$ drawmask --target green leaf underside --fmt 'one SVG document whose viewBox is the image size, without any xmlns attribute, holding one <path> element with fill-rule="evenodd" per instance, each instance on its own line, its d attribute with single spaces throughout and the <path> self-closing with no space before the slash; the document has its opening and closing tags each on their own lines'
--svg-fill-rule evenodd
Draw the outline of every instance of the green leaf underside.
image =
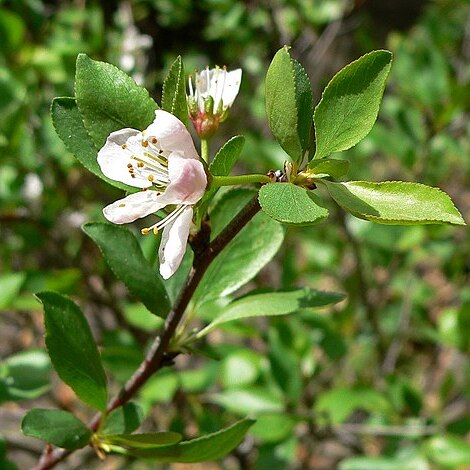
<svg viewBox="0 0 470 470">
<path fill-rule="evenodd" d="M 329 213 L 326 209 L 320 206 L 320 202 L 316 195 L 310 191 L 290 183 L 275 183 L 263 185 L 259 192 L 259 202 L 264 213 L 276 220 L 283 223 L 298 225 L 304 225 L 313 224 L 319 222 L 327 217 Z"/>
<path fill-rule="evenodd" d="M 193 298 L 197 305 L 213 299 L 229 295 L 249 281 L 270 261 L 279 249 L 284 238 L 284 231 L 281 225 L 260 212 L 253 218 L 215 259 L 211 264 L 197 289 Z M 228 191 L 220 204 L 224 204 L 219 211 L 231 220 L 236 214 L 231 203 L 233 192 L 252 192 L 239 189 L 234 191 Z M 244 205 L 236 205 L 238 209 Z"/>
<path fill-rule="evenodd" d="M 133 79 L 113 65 L 103 62 L 93 60 L 85 54 L 79 54 L 77 58 L 75 84 L 75 92 L 78 108 L 82 116 L 85 127 L 97 147 L 101 148 L 111 132 L 125 128 L 133 128 L 139 130 L 145 129 L 153 120 L 155 111 L 158 107 L 145 88 L 137 85 Z"/>
<path fill-rule="evenodd" d="M 385 87 L 386 81 L 391 67 L 392 55 L 389 51 L 379 50 L 367 54 L 348 65 L 337 73 L 326 87 L 319 103 L 315 109 L 314 116 L 316 148 L 315 158 L 321 158 L 336 152 L 351 148 L 364 138 L 371 130 L 376 120 Z"/>
<path fill-rule="evenodd" d="M 45 341 L 52 363 L 60 378 L 73 389 L 77 396 L 84 402 L 90 406 L 101 411 L 106 410 L 107 396 L 106 376 L 101 362 L 101 358 L 90 329 L 85 317 L 78 306 L 68 298 L 53 292 L 43 292 L 36 295 L 43 304 L 45 324 Z"/>
<path fill-rule="evenodd" d="M 387 182 L 375 183 L 360 181 L 354 181 L 343 183 L 334 183 L 323 180 L 332 198 L 346 211 L 359 218 L 385 224 L 421 224 L 446 223 L 460 225 L 465 225 L 465 222 L 448 195 L 439 189 L 417 183 L 403 182 Z"/>
<path fill-rule="evenodd" d="M 101 440 L 106 443 L 131 448 L 142 449 L 173 445 L 179 443 L 182 438 L 181 434 L 174 432 L 160 432 L 158 433 L 126 434 L 117 434 L 102 436 Z"/>
<path fill-rule="evenodd" d="M 313 160 L 309 166 L 315 174 L 319 175 L 321 174 L 325 174 L 329 175 L 335 179 L 340 178 L 346 174 L 349 170 L 350 162 L 346 160 L 324 158 L 319 160 Z"/>
<path fill-rule="evenodd" d="M 240 444 L 249 429 L 256 421 L 249 419 L 245 419 L 235 423 L 231 426 L 219 431 L 199 438 L 169 446 L 160 447 L 152 449 L 133 449 L 128 451 L 129 454 L 137 457 L 154 459 L 161 462 L 172 462 L 191 463 L 213 461 L 223 457 Z"/>
<path fill-rule="evenodd" d="M 141 300 L 148 310 L 158 316 L 165 318 L 171 308 L 171 304 L 162 281 L 160 279 L 158 274 L 151 266 L 144 257 L 140 246 L 135 236 L 126 228 L 105 223 L 88 223 L 83 226 L 83 231 L 95 241 L 112 271 L 127 287 L 132 295 Z"/>
<path fill-rule="evenodd" d="M 89 441 L 92 435 L 91 430 L 77 418 L 69 412 L 61 410 L 37 409 L 33 409 L 26 414 L 22 422 L 22 431 L 27 436 L 38 438 L 49 443 L 65 449 L 72 450 L 84 447 Z"/>
<path fill-rule="evenodd" d="M 179 119 L 187 126 L 188 122 L 188 114 L 185 81 L 185 75 L 183 62 L 181 56 L 178 56 L 171 66 L 163 84 L 162 97 L 162 109 L 167 111 L 174 115 Z"/>
<path fill-rule="evenodd" d="M 46 344 L 52 362 L 61 379 L 71 387 L 82 401 L 95 408 L 101 410 L 105 409 L 107 396 L 106 383 L 106 377 L 101 362 L 101 358 L 95 343 L 89 326 L 83 314 L 76 304 L 69 299 L 53 292 L 44 292 L 36 295 L 44 305 L 45 314 Z"/>
<path fill-rule="evenodd" d="M 108 183 L 120 189 L 128 191 L 135 191 L 135 189 L 127 185 L 110 179 L 103 175 L 97 161 L 98 150 L 95 146 L 91 138 L 88 134 L 84 126 L 82 118 L 77 107 L 75 98 L 71 97 L 59 97 L 52 100 L 51 112 L 53 124 L 56 131 L 59 136 L 64 143 L 68 151 L 74 155 L 84 167 L 92 173 Z"/>
<path fill-rule="evenodd" d="M 309 143 L 311 129 L 313 109 L 313 100 L 310 82 L 304 69 L 299 63 L 291 58 L 286 46 L 276 53 L 267 72 L 266 79 L 266 111 L 269 125 L 274 136 L 284 150 L 296 161 L 300 161 Z"/>
<path fill-rule="evenodd" d="M 240 156 L 245 142 L 244 136 L 239 135 L 231 138 L 219 149 L 209 167 L 211 174 L 219 176 L 225 176 L 229 175 Z"/>
<path fill-rule="evenodd" d="M 320 307 L 339 302 L 344 299 L 344 295 L 339 293 L 331 292 L 324 292 L 306 288 L 284 292 L 274 292 L 251 295 L 235 301 L 225 307 L 224 313 L 198 333 L 198 337 L 204 336 L 221 324 L 236 320 L 264 316 L 277 316 L 289 314 L 304 309 L 309 308 Z"/>
<path fill-rule="evenodd" d="M 129 402 L 118 408 L 109 414 L 106 418 L 105 423 L 100 432 L 102 435 L 113 434 L 126 434 L 131 433 L 139 427 L 143 419 L 143 412 L 141 408 L 133 402 Z"/>
</svg>

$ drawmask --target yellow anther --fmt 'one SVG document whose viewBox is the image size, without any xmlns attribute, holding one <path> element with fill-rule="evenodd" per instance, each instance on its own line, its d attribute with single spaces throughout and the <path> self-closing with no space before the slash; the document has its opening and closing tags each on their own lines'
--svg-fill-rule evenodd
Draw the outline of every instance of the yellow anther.
<svg viewBox="0 0 470 470">
<path fill-rule="evenodd" d="M 143 147 L 147 147 L 148 145 L 148 141 L 144 140 L 143 140 L 141 144 Z"/>
<path fill-rule="evenodd" d="M 151 182 L 155 181 L 154 180 L 154 176 L 150 174 L 151 175 L 148 175 L 147 179 Z"/>
<path fill-rule="evenodd" d="M 126 149 L 127 147 L 127 146 L 125 143 L 121 145 L 122 149 Z"/>
<path fill-rule="evenodd" d="M 144 167 L 144 163 L 142 162 L 138 162 L 137 166 L 140 168 Z"/>
<path fill-rule="evenodd" d="M 155 144 L 158 142 L 157 138 L 153 137 L 151 140 L 152 143 Z"/>
<path fill-rule="evenodd" d="M 133 166 L 131 163 L 130 163 L 128 163 L 127 166 L 129 169 L 134 167 Z"/>
<path fill-rule="evenodd" d="M 127 205 L 125 203 L 121 203 L 120 205 L 119 203 L 119 207 L 124 207 Z"/>
<path fill-rule="evenodd" d="M 154 235 L 157 235 L 158 233 L 158 228 L 156 227 L 154 227 L 153 230 Z"/>
<path fill-rule="evenodd" d="M 146 235 L 150 232 L 149 228 L 143 228 L 142 230 L 141 228 L 141 233 L 142 235 Z"/>
</svg>

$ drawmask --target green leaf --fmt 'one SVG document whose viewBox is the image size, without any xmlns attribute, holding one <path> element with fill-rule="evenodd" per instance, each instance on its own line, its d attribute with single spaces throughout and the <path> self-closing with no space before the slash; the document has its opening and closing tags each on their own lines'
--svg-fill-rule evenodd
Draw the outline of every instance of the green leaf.
<svg viewBox="0 0 470 470">
<path fill-rule="evenodd" d="M 225 176 L 229 175 L 233 167 L 239 158 L 245 142 L 245 137 L 240 135 L 231 138 L 219 149 L 209 167 L 211 174 L 219 176 Z"/>
<path fill-rule="evenodd" d="M 158 107 L 145 88 L 137 85 L 133 79 L 113 65 L 106 63 L 92 60 L 85 54 L 79 54 L 77 58 L 75 84 L 75 92 L 78 108 L 83 118 L 84 125 L 97 147 L 101 148 L 111 132 L 128 127 L 140 130 L 145 129 L 154 119 L 154 112 Z"/>
<path fill-rule="evenodd" d="M 451 436 L 436 436 L 427 441 L 425 448 L 426 452 L 430 459 L 440 465 L 447 467 L 455 468 L 461 465 L 466 466 L 470 461 L 470 444 L 464 440 Z"/>
<path fill-rule="evenodd" d="M 325 158 L 318 160 L 313 160 L 309 166 L 311 169 L 313 174 L 320 175 L 328 175 L 336 179 L 341 177 L 348 173 L 350 162 L 347 160 L 342 160 L 336 159 Z"/>
<path fill-rule="evenodd" d="M 242 286 L 254 277 L 273 257 L 280 247 L 284 238 L 284 230 L 280 224 L 261 213 L 255 216 L 214 260 L 209 267 L 195 293 L 194 300 L 198 304 L 223 296 L 227 296 Z M 223 216 L 233 218 L 241 206 L 237 205 L 235 210 L 231 200 L 236 192 L 243 193 L 243 189 L 236 191 L 227 191 L 220 202 L 220 211 Z"/>
<path fill-rule="evenodd" d="M 210 172 L 214 175 L 221 176 L 228 176 L 236 162 L 239 158 L 245 142 L 245 138 L 242 136 L 234 136 L 225 143 L 219 150 L 212 161 L 209 167 Z M 215 194 L 216 194 L 219 188 L 209 188 L 198 205 L 198 217 L 203 217 L 206 213 L 208 207 Z"/>
<path fill-rule="evenodd" d="M 315 412 L 319 414 L 328 415 L 328 422 L 336 424 L 344 422 L 355 410 L 362 409 L 371 412 L 385 412 L 390 409 L 390 405 L 385 398 L 383 394 L 372 388 L 361 387 L 355 388 L 335 388 L 321 394 L 317 398 L 315 406 Z"/>
<path fill-rule="evenodd" d="M 48 356 L 45 351 L 35 349 L 21 352 L 6 358 L 0 365 L 0 403 L 4 401 L 15 400 L 33 399 L 38 397 L 45 393 L 50 387 L 50 376 L 51 364 Z"/>
<path fill-rule="evenodd" d="M 369 133 L 375 123 L 379 110 L 387 78 L 391 67 L 392 55 L 389 51 L 381 50 L 368 53 L 339 71 L 328 84 L 323 93 L 321 100 L 315 109 L 314 118 L 316 146 L 315 158 L 321 158 L 336 152 L 348 149 L 355 145 Z"/>
<path fill-rule="evenodd" d="M 297 225 L 310 225 L 324 220 L 329 215 L 328 210 L 320 206 L 320 202 L 317 196 L 311 191 L 291 183 L 275 183 L 262 186 L 259 192 L 259 202 L 264 213 L 276 220 L 283 223 Z"/>
<path fill-rule="evenodd" d="M 171 66 L 163 84 L 162 99 L 162 108 L 174 115 L 179 119 L 187 126 L 188 122 L 188 113 L 185 83 L 185 76 L 184 67 L 181 56 L 178 56 Z"/>
<path fill-rule="evenodd" d="M 44 305 L 45 327 L 45 340 L 52 363 L 60 378 L 73 389 L 79 398 L 90 406 L 101 411 L 106 410 L 107 396 L 106 378 L 101 361 L 100 355 L 85 317 L 77 305 L 68 298 L 53 292 L 43 292 L 36 295 Z"/>
<path fill-rule="evenodd" d="M 229 427 L 214 433 L 199 438 L 169 446 L 161 447 L 153 449 L 135 449 L 128 451 L 128 454 L 143 458 L 154 459 L 161 462 L 172 462 L 191 463 L 213 461 L 223 457 L 240 444 L 248 430 L 256 421 L 249 419 L 243 419 Z"/>
<path fill-rule="evenodd" d="M 88 223 L 83 226 L 83 231 L 95 241 L 112 271 L 128 288 L 131 294 L 137 297 L 152 313 L 163 318 L 167 315 L 171 307 L 166 291 L 158 273 L 154 270 L 144 257 L 136 237 L 127 228 L 105 223 Z"/>
<path fill-rule="evenodd" d="M 296 423 L 296 419 L 284 414 L 263 414 L 258 417 L 257 421 L 251 430 L 251 432 L 256 438 L 260 439 L 264 442 L 279 442 L 285 440 L 294 430 Z"/>
<path fill-rule="evenodd" d="M 306 308 L 320 307 L 339 302 L 344 299 L 344 295 L 339 293 L 318 291 L 307 288 L 283 292 L 274 292 L 250 295 L 234 301 L 225 307 L 223 314 L 218 317 L 211 323 L 198 333 L 198 338 L 205 336 L 216 327 L 222 324 L 235 320 L 264 316 L 276 316 L 285 315 Z"/>
<path fill-rule="evenodd" d="M 313 98 L 309 79 L 301 64 L 291 58 L 286 46 L 277 52 L 272 61 L 266 75 L 266 111 L 269 125 L 273 134 L 281 146 L 295 161 L 300 162 L 309 145 L 312 125 L 313 105 Z"/>
<path fill-rule="evenodd" d="M 354 181 L 343 183 L 335 183 L 322 180 L 334 200 L 346 211 L 359 218 L 385 224 L 400 224 L 404 225 L 417 224 L 446 223 L 460 225 L 465 225 L 465 222 L 448 195 L 439 189 L 417 183 L 403 182 L 388 182 L 374 183 L 362 181 Z"/>
<path fill-rule="evenodd" d="M 49 443 L 65 449 L 72 450 L 84 447 L 90 440 L 92 433 L 88 427 L 72 414 L 66 411 L 60 410 L 38 409 L 33 409 L 26 414 L 22 422 L 22 431 L 27 436 L 38 438 Z"/>
<path fill-rule="evenodd" d="M 104 425 L 99 433 L 105 435 L 112 434 L 128 434 L 134 432 L 140 425 L 144 417 L 141 407 L 132 402 L 128 402 L 121 407 L 117 408 L 107 416 Z"/>
<path fill-rule="evenodd" d="M 88 134 L 84 126 L 83 121 L 78 109 L 75 98 L 69 97 L 54 98 L 51 107 L 51 114 L 54 127 L 57 133 L 65 145 L 68 151 L 73 154 L 86 169 L 108 183 L 121 189 L 135 191 L 135 189 L 122 183 L 110 179 L 103 175 L 97 161 L 98 150 Z"/>
<path fill-rule="evenodd" d="M 122 446 L 134 449 L 140 449 L 153 448 L 171 445 L 179 443 L 182 438 L 181 434 L 174 432 L 160 432 L 158 433 L 130 434 L 118 434 L 102 436 L 101 441 L 108 444 Z"/>
<path fill-rule="evenodd" d="M 26 272 L 12 272 L 2 274 L 0 278 L 0 309 L 4 309 L 8 308 L 17 297 L 20 291 L 20 290 L 26 279 Z"/>
</svg>

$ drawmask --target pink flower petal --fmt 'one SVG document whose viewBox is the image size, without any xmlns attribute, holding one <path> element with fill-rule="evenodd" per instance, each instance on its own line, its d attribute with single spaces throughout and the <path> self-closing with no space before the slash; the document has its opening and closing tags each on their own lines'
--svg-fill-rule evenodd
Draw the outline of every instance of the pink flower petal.
<svg viewBox="0 0 470 470">
<path fill-rule="evenodd" d="M 200 200 L 204 194 L 207 184 L 207 177 L 203 165 L 199 160 L 182 158 L 181 154 L 173 153 L 168 156 L 168 168 L 170 183 L 165 192 L 165 198 L 169 204 L 194 204 Z"/>
<path fill-rule="evenodd" d="M 193 216 L 193 209 L 189 205 L 175 220 L 164 228 L 159 250 L 160 268 L 160 273 L 163 278 L 167 279 L 173 275 L 180 265 L 186 250 L 186 247 Z"/>
<path fill-rule="evenodd" d="M 163 110 L 157 110 L 155 113 L 155 119 L 151 125 L 146 129 L 144 135 L 147 140 L 151 137 L 155 137 L 159 142 L 162 149 L 166 151 L 177 152 L 186 158 L 198 159 L 199 157 L 194 145 L 193 141 L 189 132 L 181 121 L 173 115 Z"/>
</svg>

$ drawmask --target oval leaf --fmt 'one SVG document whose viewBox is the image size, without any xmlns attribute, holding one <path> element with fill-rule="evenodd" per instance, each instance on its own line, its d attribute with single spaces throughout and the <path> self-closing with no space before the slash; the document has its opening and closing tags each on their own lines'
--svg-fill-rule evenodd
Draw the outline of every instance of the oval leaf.
<svg viewBox="0 0 470 470">
<path fill-rule="evenodd" d="M 154 120 L 154 112 L 158 107 L 145 88 L 137 85 L 133 79 L 113 65 L 103 62 L 91 60 L 86 54 L 79 54 L 77 58 L 75 82 L 75 92 L 78 108 L 82 116 L 85 127 L 97 147 L 101 148 L 111 132 L 125 128 L 144 129 Z"/>
<path fill-rule="evenodd" d="M 319 222 L 328 216 L 328 210 L 319 205 L 319 201 L 315 194 L 303 188 L 290 183 L 274 183 L 264 185 L 259 192 L 259 201 L 262 209 L 267 215 L 280 222 L 288 224 L 301 225 L 307 225 Z"/>
<path fill-rule="evenodd" d="M 185 83 L 185 76 L 184 67 L 181 56 L 178 56 L 171 66 L 163 84 L 162 99 L 162 108 L 174 115 L 179 119 L 187 126 L 188 122 L 188 116 L 187 101 Z"/>
<path fill-rule="evenodd" d="M 49 358 L 45 351 L 35 349 L 18 353 L 7 358 L 0 364 L 0 402 L 12 400 L 17 400 L 34 399 L 45 393 L 51 387 L 50 377 L 51 363 Z"/>
<path fill-rule="evenodd" d="M 370 131 L 376 121 L 386 82 L 391 67 L 392 55 L 390 51 L 380 50 L 368 53 L 345 67 L 336 74 L 326 87 L 319 103 L 315 109 L 314 118 L 316 147 L 315 158 L 321 158 L 336 152 L 351 148 L 364 138 Z"/>
<path fill-rule="evenodd" d="M 350 164 L 348 160 L 332 159 L 326 158 L 318 160 L 314 160 L 309 166 L 311 169 L 313 174 L 320 176 L 323 175 L 327 175 L 335 179 L 340 178 L 348 172 Z"/>
<path fill-rule="evenodd" d="M 51 108 L 51 114 L 54 127 L 57 133 L 66 146 L 67 150 L 75 156 L 86 169 L 108 183 L 121 189 L 135 191 L 135 189 L 122 183 L 110 179 L 103 175 L 97 161 L 97 155 L 98 151 L 85 128 L 80 114 L 77 107 L 75 98 L 67 97 L 60 97 L 53 100 Z"/>
<path fill-rule="evenodd" d="M 77 305 L 69 299 L 59 294 L 52 292 L 44 292 L 36 295 L 44 306 L 45 330 L 45 342 L 53 365 L 61 379 L 72 388 L 79 398 L 90 406 L 101 411 L 106 410 L 107 396 L 106 378 L 101 361 L 100 355 L 85 317 Z"/>
<path fill-rule="evenodd" d="M 280 224 L 261 213 L 256 215 L 240 232 L 216 258 L 209 267 L 195 293 L 193 300 L 198 304 L 220 297 L 229 295 L 249 281 L 270 261 L 279 249 L 284 238 L 284 230 Z M 217 205 L 212 214 L 217 210 L 218 214 L 213 220 L 213 233 L 217 234 L 221 228 L 233 218 L 238 211 L 247 201 L 239 198 L 239 196 L 246 196 L 251 199 L 253 192 L 238 189 L 226 192 Z"/>
<path fill-rule="evenodd" d="M 83 231 L 95 241 L 112 271 L 128 288 L 132 295 L 136 296 L 146 307 L 150 311 L 156 315 L 165 318 L 171 308 L 170 302 L 164 286 L 159 276 L 144 257 L 140 246 L 135 236 L 127 228 L 104 223 L 88 223 L 83 226 Z"/>
<path fill-rule="evenodd" d="M 181 434 L 174 432 L 160 432 L 158 433 L 130 434 L 123 434 L 107 435 L 102 437 L 101 441 L 108 444 L 117 445 L 130 448 L 139 449 L 155 448 L 158 447 L 171 445 L 179 443 L 182 438 Z"/>
<path fill-rule="evenodd" d="M 197 334 L 198 339 L 205 336 L 217 326 L 235 320 L 264 316 L 277 316 L 292 313 L 301 309 L 325 306 L 331 304 L 336 303 L 344 299 L 344 295 L 339 293 L 318 291 L 307 288 L 285 292 L 274 292 L 251 295 L 235 301 L 225 307 L 224 313 L 217 318 Z"/>
<path fill-rule="evenodd" d="M 266 75 L 266 111 L 269 125 L 273 134 L 283 149 L 295 160 L 300 162 L 310 142 L 313 110 L 313 98 L 309 79 L 301 64 L 291 58 L 286 46 L 277 52 L 272 61 Z"/>
<path fill-rule="evenodd" d="M 131 433 L 139 427 L 144 417 L 141 407 L 132 402 L 129 402 L 111 412 L 106 418 L 104 425 L 101 429 L 101 434 L 126 434 Z"/>
<path fill-rule="evenodd" d="M 359 218 L 385 224 L 398 224 L 402 225 L 417 224 L 446 223 L 460 225 L 465 225 L 465 222 L 448 195 L 437 188 L 426 186 L 418 183 L 402 182 L 389 182 L 375 183 L 360 181 L 354 181 L 343 183 L 335 183 L 322 180 L 334 200 L 346 211 Z"/>
<path fill-rule="evenodd" d="M 239 158 L 245 142 L 244 136 L 238 135 L 240 136 L 235 136 L 228 140 L 219 150 L 216 154 L 209 167 L 210 173 L 219 176 L 228 176 L 236 162 Z M 198 205 L 198 217 L 202 218 L 206 213 L 208 207 L 215 194 L 216 194 L 219 188 L 209 188 L 201 200 Z"/>
<path fill-rule="evenodd" d="M 436 436 L 427 441 L 425 448 L 427 455 L 435 462 L 440 465 L 453 468 L 461 466 L 466 467 L 470 461 L 470 444 L 462 439 L 452 436 Z"/>
<path fill-rule="evenodd" d="M 183 442 L 170 446 L 161 447 L 153 449 L 133 449 L 128 451 L 128 454 L 143 458 L 154 459 L 161 462 L 172 462 L 191 463 L 213 461 L 223 457 L 240 444 L 249 429 L 256 421 L 249 419 L 244 419 L 223 430 L 195 439 Z"/>
<path fill-rule="evenodd" d="M 209 167 L 211 174 L 219 176 L 225 176 L 229 175 L 233 167 L 240 156 L 242 150 L 245 142 L 244 136 L 239 135 L 231 138 L 219 149 Z"/>
<path fill-rule="evenodd" d="M 61 410 L 37 409 L 33 409 L 26 414 L 22 422 L 22 431 L 27 436 L 34 437 L 40 439 L 56 446 L 70 450 L 81 448 L 88 444 L 92 435 L 91 430 L 77 418 L 69 412 Z"/>
</svg>

